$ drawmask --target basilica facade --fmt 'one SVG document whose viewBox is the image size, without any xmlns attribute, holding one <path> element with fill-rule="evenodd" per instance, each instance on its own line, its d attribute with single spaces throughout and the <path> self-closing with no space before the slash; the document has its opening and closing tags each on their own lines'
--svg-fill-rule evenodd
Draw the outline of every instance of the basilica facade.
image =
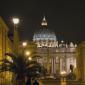
<svg viewBox="0 0 85 85">
<path fill-rule="evenodd" d="M 40 31 L 39 29 L 36 33 L 35 31 L 33 38 L 33 42 L 37 45 L 36 55 L 39 56 L 41 56 L 37 58 L 37 62 L 41 63 L 47 70 L 48 74 L 58 74 L 56 73 L 65 74 L 63 73 L 67 74 L 70 73 L 70 65 L 73 65 L 75 70 L 76 68 L 76 49 L 77 45 L 71 42 L 68 44 L 66 44 L 63 40 L 59 43 L 57 39 L 56 34 L 48 28 L 48 24 L 45 18 L 46 17 L 44 17 L 41 23 L 41 26 Z"/>
</svg>

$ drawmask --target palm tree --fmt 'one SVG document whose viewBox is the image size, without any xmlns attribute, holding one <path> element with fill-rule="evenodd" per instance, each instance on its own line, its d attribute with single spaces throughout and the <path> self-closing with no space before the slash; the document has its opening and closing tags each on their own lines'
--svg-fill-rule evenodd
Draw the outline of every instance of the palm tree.
<svg viewBox="0 0 85 85">
<path fill-rule="evenodd" d="M 38 68 L 40 69 L 40 75 L 42 76 L 46 76 L 47 70 L 46 68 L 39 63 L 38 66 L 39 64 Z M 42 57 L 38 55 L 35 55 L 31 57 L 34 59 L 34 60 L 42 58 Z"/>
<path fill-rule="evenodd" d="M 16 76 L 16 80 L 18 80 L 18 85 L 23 85 L 24 82 L 25 84 L 25 78 L 26 76 L 31 77 L 35 76 L 37 73 L 38 72 L 42 71 L 40 69 L 40 64 L 35 61 L 30 61 L 25 57 L 21 55 L 16 55 L 11 53 L 7 53 L 5 54 L 6 56 L 5 55 L 6 59 L 5 57 L 2 61 L 2 65 L 0 65 L 0 72 L 9 71 L 13 72 Z M 7 58 L 8 55 L 11 59 L 12 60 L 8 60 Z"/>
<path fill-rule="evenodd" d="M 9 71 L 13 72 L 16 76 L 16 80 L 20 81 L 19 82 L 19 84 L 21 84 L 23 80 L 24 83 L 25 77 L 25 70 L 27 70 L 25 66 L 26 66 L 26 62 L 24 57 L 20 55 L 17 56 L 17 55 L 9 53 L 4 54 L 6 55 L 6 58 L 2 60 L 2 65 L 0 71 L 1 69 L 1 72 L 5 71 Z M 11 59 L 12 60 L 8 60 L 7 58 L 7 54 Z"/>
</svg>

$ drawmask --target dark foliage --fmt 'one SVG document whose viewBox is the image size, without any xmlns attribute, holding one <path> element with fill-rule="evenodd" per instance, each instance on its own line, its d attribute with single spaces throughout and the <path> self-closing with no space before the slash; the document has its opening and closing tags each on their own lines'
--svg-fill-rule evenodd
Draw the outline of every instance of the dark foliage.
<svg viewBox="0 0 85 85">
<path fill-rule="evenodd" d="M 23 78 L 24 80 L 26 76 L 32 77 L 38 75 L 42 72 L 42 66 L 38 63 L 35 61 L 30 61 L 25 57 L 21 55 L 17 55 L 9 53 L 4 54 L 6 55 L 4 59 L 0 62 L 2 62 L 2 65 L 0 65 L 0 72 L 9 71 L 14 72 L 12 73 L 16 74 L 16 79 L 19 80 L 17 79 L 21 80 Z M 7 57 L 8 55 L 11 59 L 12 60 L 8 60 Z"/>
</svg>

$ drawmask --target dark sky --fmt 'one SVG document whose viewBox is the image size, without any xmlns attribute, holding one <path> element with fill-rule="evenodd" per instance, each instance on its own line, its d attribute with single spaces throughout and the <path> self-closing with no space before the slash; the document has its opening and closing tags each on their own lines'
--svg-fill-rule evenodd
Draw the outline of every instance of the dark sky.
<svg viewBox="0 0 85 85">
<path fill-rule="evenodd" d="M 40 29 L 40 24 L 44 14 L 45 14 L 48 24 L 48 29 L 49 29 L 53 30 L 56 34 L 58 40 L 64 40 L 68 42 L 72 41 L 75 42 L 80 42 L 84 40 L 85 40 L 85 3 L 81 3 L 80 0 L 75 0 L 77 1 L 73 0 L 74 1 L 70 0 L 67 1 L 63 0 L 47 0 L 49 1 L 45 0 L 32 0 L 34 1 L 26 0 L 4 0 L 0 1 L 0 14 L 4 19 L 7 23 L 11 30 L 13 28 L 12 25 L 13 25 L 11 21 L 11 18 L 9 17 L 16 16 L 20 18 L 20 23 L 18 27 L 19 32 L 21 40 L 32 40 L 33 35 L 35 31 Z"/>
</svg>

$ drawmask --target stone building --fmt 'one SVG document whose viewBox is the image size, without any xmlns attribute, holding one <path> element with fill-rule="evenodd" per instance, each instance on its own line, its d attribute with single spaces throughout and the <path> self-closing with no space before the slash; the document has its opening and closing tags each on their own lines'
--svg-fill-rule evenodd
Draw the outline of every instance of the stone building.
<svg viewBox="0 0 85 85">
<path fill-rule="evenodd" d="M 0 59 L 1 61 L 4 57 L 4 54 L 7 52 L 13 52 L 13 41 L 12 43 L 8 36 L 8 33 L 9 29 L 2 18 L 0 16 Z"/>
<path fill-rule="evenodd" d="M 5 53 L 14 53 L 15 51 L 14 46 L 17 47 L 16 50 L 18 50 L 18 46 L 17 42 L 18 44 L 19 41 L 18 36 L 19 38 L 17 31 L 14 32 L 16 33 L 10 36 L 9 33 L 9 29 L 5 22 L 2 18 L 1 16 L 0 19 L 0 67 L 2 64 L 1 60 L 4 60 L 2 59 L 7 58 L 9 60 L 11 60 L 11 58 L 7 56 L 7 57 L 5 55 Z M 5 83 L 11 82 L 9 83 L 11 83 L 12 76 L 12 72 L 7 71 L 3 72 L 2 72 L 0 68 L 0 85 L 4 84 L 5 85 Z M 16 43 L 12 42 L 15 41 Z M 12 36 L 15 35 L 15 37 Z M 15 38 L 15 39 L 14 40 L 14 38 Z"/>
<path fill-rule="evenodd" d="M 8 36 L 8 33 L 9 29 L 3 19 L 0 17 L 0 65 L 2 65 L 1 61 L 3 58 L 7 58 L 5 57 L 5 53 L 10 53 L 11 52 L 12 54 L 13 50 L 13 43 Z M 4 83 L 11 81 L 12 75 L 10 72 L 6 71 L 7 72 L 0 72 L 0 85 L 2 85 Z M 10 59 L 9 56 L 8 59 Z"/>
<path fill-rule="evenodd" d="M 77 45 L 71 42 L 68 44 L 66 44 L 63 40 L 59 43 L 57 38 L 55 32 L 54 32 L 49 29 L 48 28 L 48 24 L 45 18 L 46 17 L 44 17 L 41 23 L 41 27 L 40 30 L 39 30 L 35 32 L 33 37 L 33 41 L 37 46 L 36 56 L 40 56 L 40 58 L 37 58 L 37 61 L 40 63 L 47 69 L 49 75 L 50 74 L 58 74 L 56 73 L 64 74 L 64 73 L 68 74 L 70 71 L 70 67 L 71 63 L 74 67 L 75 69 L 76 67 L 76 49 Z"/>
<path fill-rule="evenodd" d="M 77 50 L 77 80 L 85 82 L 85 41 L 83 41 L 78 45 Z"/>
</svg>

